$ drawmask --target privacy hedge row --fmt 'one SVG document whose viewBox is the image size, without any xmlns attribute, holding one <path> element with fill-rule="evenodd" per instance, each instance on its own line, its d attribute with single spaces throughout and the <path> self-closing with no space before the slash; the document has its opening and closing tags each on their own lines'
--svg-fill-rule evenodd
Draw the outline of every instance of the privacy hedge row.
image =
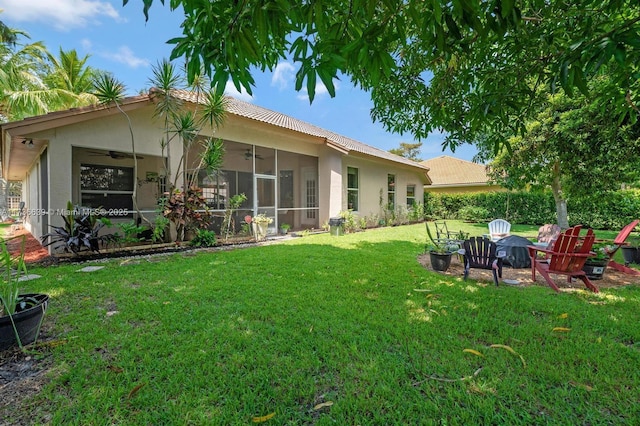
<svg viewBox="0 0 640 426">
<path fill-rule="evenodd" d="M 515 224 L 526 224 L 539 225 L 557 222 L 556 217 L 555 204 L 552 194 L 547 192 L 492 192 L 490 193 L 458 194 L 439 194 L 425 193 L 424 200 L 425 216 L 429 218 L 458 219 L 484 222 L 499 218 L 503 218 Z M 640 190 L 627 190 L 570 199 L 567 204 L 570 225 L 581 224 L 598 229 L 618 230 L 634 219 L 640 218 Z"/>
</svg>

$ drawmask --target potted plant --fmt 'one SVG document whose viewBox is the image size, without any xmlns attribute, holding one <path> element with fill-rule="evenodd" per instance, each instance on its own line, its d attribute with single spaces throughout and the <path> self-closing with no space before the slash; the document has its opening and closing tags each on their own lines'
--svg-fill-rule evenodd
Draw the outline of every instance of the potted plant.
<svg viewBox="0 0 640 426">
<path fill-rule="evenodd" d="M 289 231 L 290 227 L 290 225 L 286 223 L 282 223 L 281 225 L 280 223 L 280 230 L 282 235 L 287 235 Z"/>
<path fill-rule="evenodd" d="M 611 248 L 604 243 L 597 243 L 592 246 L 592 251 L 596 253 L 596 256 L 587 258 L 582 269 L 586 274 L 589 279 L 596 280 L 602 279 L 607 265 L 609 261 L 609 254 Z"/>
<path fill-rule="evenodd" d="M 628 239 L 629 244 L 621 247 L 625 265 L 627 265 L 631 263 L 640 264 L 640 236 L 635 236 Z"/>
<path fill-rule="evenodd" d="M 268 229 L 268 225 L 272 223 L 273 219 L 267 216 L 263 213 L 257 215 L 252 218 L 252 222 L 253 230 L 256 241 L 260 241 L 266 239 Z"/>
<path fill-rule="evenodd" d="M 451 262 L 453 252 L 448 241 L 433 238 L 433 236 L 428 223 L 425 223 L 429 242 L 425 247 L 425 251 L 430 253 L 430 257 L 431 265 L 434 270 L 443 272 L 447 270 Z"/>
<path fill-rule="evenodd" d="M 45 312 L 48 304 L 48 295 L 28 293 L 20 294 L 19 287 L 27 273 L 24 257 L 24 246 L 25 240 L 22 236 L 22 245 L 19 254 L 15 256 L 11 254 L 5 240 L 0 240 L 0 272 L 2 276 L 0 283 L 0 350 L 4 350 L 16 344 L 21 348 L 25 345 L 32 343 L 37 339 Z"/>
</svg>

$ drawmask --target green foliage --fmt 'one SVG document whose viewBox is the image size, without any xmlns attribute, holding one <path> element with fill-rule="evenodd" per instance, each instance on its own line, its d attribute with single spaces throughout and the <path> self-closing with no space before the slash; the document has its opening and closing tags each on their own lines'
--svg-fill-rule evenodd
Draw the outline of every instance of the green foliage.
<svg viewBox="0 0 640 426">
<path fill-rule="evenodd" d="M 45 247 L 52 245 L 55 251 L 61 249 L 65 252 L 73 252 L 75 255 L 84 250 L 89 250 L 93 252 L 99 252 L 100 246 L 105 246 L 118 240 L 116 235 L 109 233 L 102 233 L 101 231 L 104 226 L 111 226 L 111 221 L 107 218 L 99 217 L 97 211 L 93 209 L 79 206 L 75 206 L 69 201 L 67 205 L 67 210 L 66 214 L 62 216 L 64 222 L 64 226 L 56 226 L 50 225 L 53 231 L 42 236 L 41 241 Z"/>
<path fill-rule="evenodd" d="M 215 246 L 217 242 L 215 232 L 205 229 L 196 229 L 196 233 L 194 238 L 189 242 L 190 245 L 196 247 L 211 247 Z"/>
<path fill-rule="evenodd" d="M 19 298 L 19 294 L 20 278 L 27 275 L 26 263 L 24 261 L 25 237 L 21 236 L 22 242 L 20 252 L 16 255 L 12 255 L 9 250 L 7 244 L 8 240 L 0 239 L 0 314 L 7 315 L 12 315 L 15 313 Z"/>
<path fill-rule="evenodd" d="M 129 243 L 130 242 L 137 242 L 142 240 L 142 238 L 138 237 L 139 234 L 146 230 L 146 226 L 138 225 L 133 221 L 118 223 L 117 225 L 123 232 L 124 235 L 121 237 L 117 235 L 119 242 Z"/>
<path fill-rule="evenodd" d="M 489 211 L 485 208 L 476 206 L 466 205 L 459 209 L 457 213 L 457 217 L 461 219 L 466 221 L 477 222 L 485 222 L 489 216 Z"/>
<path fill-rule="evenodd" d="M 152 229 L 152 233 L 151 240 L 155 243 L 161 241 L 165 238 L 165 232 L 171 221 L 166 217 L 164 215 L 162 210 L 158 209 L 154 220 L 154 225 Z M 164 197 L 158 202 L 163 203 Z"/>
<path fill-rule="evenodd" d="M 352 210 L 340 211 L 339 215 L 343 220 L 342 226 L 345 233 L 349 233 L 356 232 L 359 228 L 359 222 L 357 219 L 356 215 L 354 215 Z"/>
<path fill-rule="evenodd" d="M 498 218 L 503 218 L 513 223 L 539 225 L 550 223 L 556 223 L 555 205 L 553 197 L 549 192 L 493 192 L 491 193 L 457 194 L 443 194 L 425 193 L 425 215 L 432 218 L 453 219 L 466 219 L 465 215 L 474 209 L 482 209 L 488 213 L 483 221 L 488 221 Z M 571 225 L 580 224 L 598 229 L 619 230 L 637 217 L 640 210 L 640 190 L 627 190 L 603 193 L 595 193 L 588 196 L 574 197 L 568 200 L 569 212 L 569 221 Z"/>
<path fill-rule="evenodd" d="M 183 34 L 167 42 L 174 45 L 171 58 L 185 57 L 189 81 L 194 81 L 203 69 L 220 95 L 230 80 L 239 91 L 242 87 L 250 94 L 255 83 L 251 72 L 274 69 L 283 58 L 290 58 L 297 66 L 295 90 L 305 89 L 313 102 L 317 84 L 323 83 L 331 97 L 336 95 L 334 80 L 348 75 L 354 85 L 370 91 L 374 103 L 373 118 L 397 133 L 412 133 L 419 141 L 437 129 L 449 134 L 444 144 L 451 146 L 477 142 L 483 134 L 491 133 L 489 144 L 499 148 L 509 136 L 524 132 L 526 118 L 535 114 L 540 100 L 537 88 L 546 85 L 552 93 L 560 87 L 570 95 L 576 90 L 586 94 L 588 81 L 604 68 L 619 89 L 606 95 L 599 94 L 594 103 L 613 98 L 611 114 L 615 119 L 635 118 L 639 94 L 636 65 L 640 62 L 639 6 L 636 0 L 564 2 L 464 0 L 451 2 L 414 0 L 390 0 L 382 2 L 339 0 L 320 2 L 269 1 L 263 2 L 203 2 L 199 0 L 171 0 L 170 7 L 184 12 Z M 142 0 L 147 19 L 153 0 Z"/>
<path fill-rule="evenodd" d="M 422 146 L 422 142 L 413 143 L 401 142 L 399 148 L 390 149 L 389 152 L 396 155 L 418 162 L 422 161 L 419 157 L 421 148 Z"/>
<path fill-rule="evenodd" d="M 229 198 L 227 207 L 225 210 L 224 216 L 221 229 L 221 234 L 227 239 L 233 232 L 235 228 L 235 222 L 234 224 L 233 214 L 247 199 L 246 195 L 243 193 L 237 194 Z"/>
<path fill-rule="evenodd" d="M 424 204 L 420 202 L 416 202 L 409 208 L 408 213 L 409 220 L 412 222 L 420 221 L 424 220 L 424 212 L 425 214 Z"/>
</svg>

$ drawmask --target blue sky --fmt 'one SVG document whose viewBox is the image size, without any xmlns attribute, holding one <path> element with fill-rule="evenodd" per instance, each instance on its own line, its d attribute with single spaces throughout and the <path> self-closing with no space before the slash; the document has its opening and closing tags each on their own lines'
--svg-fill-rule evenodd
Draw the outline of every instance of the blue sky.
<svg viewBox="0 0 640 426">
<path fill-rule="evenodd" d="M 75 49 L 80 56 L 89 55 L 88 65 L 111 72 L 126 85 L 130 94 L 135 94 L 149 86 L 148 80 L 151 75 L 151 67 L 159 61 L 170 56 L 171 48 L 166 41 L 181 34 L 180 26 L 183 16 L 180 12 L 173 12 L 156 0 L 151 8 L 149 21 L 145 23 L 141 0 L 130 0 L 128 6 L 122 7 L 122 0 L 0 0 L 0 20 L 11 27 L 25 31 L 30 35 L 32 41 L 43 41 L 49 50 L 55 54 L 62 48 L 66 50 Z M 380 123 L 373 123 L 369 113 L 372 106 L 369 94 L 355 87 L 347 80 L 338 82 L 336 96 L 331 99 L 322 85 L 317 88 L 315 101 L 310 105 L 305 91 L 296 92 L 294 88 L 295 64 L 282 61 L 273 72 L 255 73 L 256 86 L 253 91 L 253 96 L 237 92 L 232 85 L 228 85 L 228 94 L 253 103 L 294 117 L 384 150 L 397 148 L 401 142 L 416 142 L 411 135 L 399 135 L 386 132 Z M 471 160 L 476 151 L 472 146 L 460 146 L 455 153 L 441 150 L 443 135 L 436 132 L 423 141 L 421 158 L 426 159 L 446 155 L 467 160 Z"/>
</svg>

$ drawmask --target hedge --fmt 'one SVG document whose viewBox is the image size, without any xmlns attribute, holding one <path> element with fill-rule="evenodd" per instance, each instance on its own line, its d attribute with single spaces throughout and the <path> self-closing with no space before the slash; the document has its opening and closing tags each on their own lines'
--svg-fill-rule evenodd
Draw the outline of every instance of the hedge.
<svg viewBox="0 0 640 426">
<path fill-rule="evenodd" d="M 425 192 L 424 197 L 425 218 L 456 219 L 485 222 L 498 218 L 503 218 L 515 224 L 543 225 L 549 223 L 557 223 L 554 198 L 550 192 L 501 192 L 458 194 L 432 193 Z M 634 219 L 640 218 L 640 190 L 625 190 L 598 194 L 588 197 L 572 198 L 567 201 L 568 219 L 570 225 L 582 224 L 583 226 L 606 230 L 619 230 Z"/>
</svg>

